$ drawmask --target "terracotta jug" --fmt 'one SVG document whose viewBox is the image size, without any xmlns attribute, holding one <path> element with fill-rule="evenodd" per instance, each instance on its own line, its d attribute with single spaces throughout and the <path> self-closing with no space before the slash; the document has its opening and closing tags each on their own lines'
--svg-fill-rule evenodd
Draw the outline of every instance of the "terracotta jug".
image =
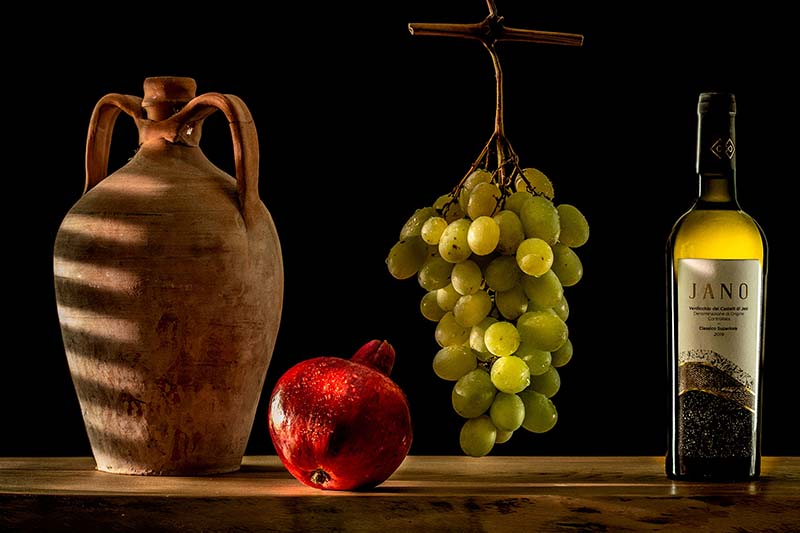
<svg viewBox="0 0 800 533">
<path fill-rule="evenodd" d="M 202 475 L 238 470 L 246 447 L 279 328 L 283 298 L 283 265 L 279 239 L 271 215 L 258 195 L 259 152 L 256 128 L 247 106 L 236 96 L 218 93 L 195 94 L 197 85 L 191 78 L 157 77 L 144 80 L 144 98 L 112 93 L 98 100 L 91 117 L 86 146 L 86 181 L 83 195 L 67 213 L 57 233 L 54 246 L 55 295 L 65 351 L 97 468 L 107 472 L 148 475 Z M 204 119 L 220 110 L 230 123 L 236 177 L 231 177 L 209 161 L 199 146 Z M 133 118 L 139 133 L 139 149 L 127 164 L 107 176 L 112 130 L 121 111 Z"/>
</svg>

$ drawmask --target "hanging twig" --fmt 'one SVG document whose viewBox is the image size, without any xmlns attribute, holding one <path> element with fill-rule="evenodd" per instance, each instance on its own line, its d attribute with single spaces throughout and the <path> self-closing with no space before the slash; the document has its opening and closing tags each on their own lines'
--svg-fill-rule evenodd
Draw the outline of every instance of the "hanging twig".
<svg viewBox="0 0 800 533">
<path fill-rule="evenodd" d="M 492 58 L 496 81 L 496 111 L 494 132 L 478 158 L 453 191 L 454 198 L 458 198 L 458 193 L 469 174 L 482 165 L 488 165 L 487 157 L 492 150 L 493 143 L 497 164 L 497 180 L 502 191 L 507 190 L 513 183 L 515 175 L 520 175 L 530 190 L 532 186 L 522 174 L 516 154 L 505 135 L 504 126 L 503 93 L 503 81 L 501 64 L 495 46 L 499 41 L 515 41 L 574 46 L 582 46 L 584 36 L 576 34 L 523 29 L 505 26 L 503 18 L 499 14 L 494 0 L 486 0 L 489 14 L 482 22 L 465 24 L 451 23 L 410 23 L 408 27 L 411 34 L 421 36 L 437 36 L 452 37 L 476 40 L 482 43 Z"/>
</svg>

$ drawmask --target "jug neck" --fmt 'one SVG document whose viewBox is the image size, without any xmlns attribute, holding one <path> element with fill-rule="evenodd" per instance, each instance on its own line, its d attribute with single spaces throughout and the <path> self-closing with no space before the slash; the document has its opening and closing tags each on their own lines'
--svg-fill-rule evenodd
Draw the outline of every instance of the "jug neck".
<svg viewBox="0 0 800 533">
<path fill-rule="evenodd" d="M 179 115 L 179 112 L 194 100 L 196 95 L 196 83 L 194 79 L 186 77 L 147 77 L 144 82 L 144 96 L 141 102 L 144 120 L 138 121 L 140 145 L 148 144 L 152 142 L 165 142 L 195 147 L 199 145 L 202 129 L 202 125 L 205 115 L 201 114 Z"/>
</svg>

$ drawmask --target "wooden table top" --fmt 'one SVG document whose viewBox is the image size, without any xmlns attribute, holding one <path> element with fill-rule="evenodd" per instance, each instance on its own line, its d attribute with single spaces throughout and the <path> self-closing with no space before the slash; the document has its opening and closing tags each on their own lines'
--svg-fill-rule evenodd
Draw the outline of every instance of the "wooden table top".
<svg viewBox="0 0 800 533">
<path fill-rule="evenodd" d="M 204 477 L 157 477 L 110 474 L 97 471 L 92 457 L 0 458 L 0 530 L 97 531 L 385 531 L 617 531 L 800 531 L 800 457 L 763 457 L 761 480 L 739 483 L 679 482 L 665 478 L 663 457 L 513 457 L 409 456 L 394 475 L 376 489 L 361 492 L 317 490 L 295 481 L 275 456 L 245 456 L 240 472 Z"/>
</svg>

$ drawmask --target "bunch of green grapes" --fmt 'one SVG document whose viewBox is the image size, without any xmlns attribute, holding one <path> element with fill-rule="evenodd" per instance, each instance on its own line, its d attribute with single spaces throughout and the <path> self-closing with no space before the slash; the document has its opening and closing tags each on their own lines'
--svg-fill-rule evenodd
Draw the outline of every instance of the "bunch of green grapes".
<svg viewBox="0 0 800 533">
<path fill-rule="evenodd" d="M 440 348 L 431 361 L 436 376 L 453 384 L 451 397 L 453 410 L 465 420 L 460 433 L 460 445 L 465 454 L 477 457 L 487 455 L 496 444 L 507 442 L 519 428 L 538 434 L 549 431 L 557 422 L 558 414 L 552 399 L 560 387 L 559 369 L 572 360 L 573 348 L 567 325 L 569 306 L 563 290 L 580 282 L 584 266 L 575 250 L 588 242 L 589 224 L 581 211 L 569 203 L 555 204 L 551 179 L 533 167 L 518 171 L 506 187 L 498 184 L 497 173 L 481 168 L 472 171 L 452 193 L 442 195 L 431 205 L 416 210 L 402 228 L 397 242 L 392 247 L 385 261 L 392 277 L 399 279 L 416 278 L 424 293 L 420 302 L 420 313 L 436 324 L 434 337 Z"/>
</svg>

